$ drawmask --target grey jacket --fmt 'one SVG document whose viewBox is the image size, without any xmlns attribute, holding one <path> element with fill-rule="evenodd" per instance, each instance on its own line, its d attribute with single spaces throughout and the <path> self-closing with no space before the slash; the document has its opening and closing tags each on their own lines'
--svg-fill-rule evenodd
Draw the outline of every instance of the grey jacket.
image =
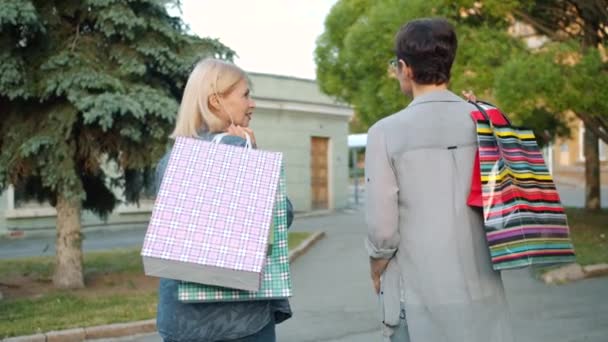
<svg viewBox="0 0 608 342">
<path fill-rule="evenodd" d="M 472 169 L 477 148 L 475 125 L 469 114 L 475 108 L 448 90 L 428 93 L 414 99 L 407 108 L 378 122 L 369 130 L 365 164 L 366 182 L 366 215 L 368 227 L 367 249 L 371 257 L 392 259 L 382 278 L 381 295 L 383 321 L 388 328 L 399 323 L 400 301 L 403 296 L 411 341 L 456 342 L 511 341 L 511 326 L 500 274 L 492 270 L 480 213 L 467 206 L 466 201 L 470 190 Z"/>
</svg>

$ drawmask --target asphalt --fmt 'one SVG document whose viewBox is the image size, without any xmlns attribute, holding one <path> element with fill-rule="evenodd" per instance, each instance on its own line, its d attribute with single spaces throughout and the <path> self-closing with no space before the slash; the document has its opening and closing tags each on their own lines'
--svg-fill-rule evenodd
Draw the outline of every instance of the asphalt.
<svg viewBox="0 0 608 342">
<path fill-rule="evenodd" d="M 381 341 L 377 311 L 377 302 L 368 277 L 368 262 L 363 246 L 365 231 L 364 218 L 361 211 L 349 211 L 323 217 L 303 219 L 296 222 L 293 229 L 303 231 L 325 231 L 327 236 L 309 250 L 307 254 L 296 260 L 292 266 L 295 296 L 291 300 L 294 317 L 276 328 L 278 341 L 301 342 L 360 342 Z M 516 336 L 518 342 L 537 342 L 541 341 L 564 342 L 608 342 L 608 278 L 589 279 L 558 286 L 549 286 L 537 279 L 529 269 L 502 272 Z M 155 333 L 103 340 L 116 342 L 121 341 L 154 342 L 162 341 Z"/>
</svg>

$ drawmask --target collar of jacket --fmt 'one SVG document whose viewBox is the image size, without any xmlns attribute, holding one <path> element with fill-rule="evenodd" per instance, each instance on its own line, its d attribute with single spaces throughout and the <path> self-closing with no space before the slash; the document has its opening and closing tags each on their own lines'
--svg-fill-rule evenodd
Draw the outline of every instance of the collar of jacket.
<svg viewBox="0 0 608 342">
<path fill-rule="evenodd" d="M 447 90 L 440 90 L 432 91 L 416 97 L 411 102 L 408 106 L 408 108 L 414 106 L 424 103 L 435 102 L 465 102 L 465 100 L 459 97 L 451 91 L 446 89 Z"/>
</svg>

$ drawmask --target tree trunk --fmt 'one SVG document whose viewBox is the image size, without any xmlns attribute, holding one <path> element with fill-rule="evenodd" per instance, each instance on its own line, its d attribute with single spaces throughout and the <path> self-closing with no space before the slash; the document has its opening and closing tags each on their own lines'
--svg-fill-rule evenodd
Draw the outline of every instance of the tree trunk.
<svg viewBox="0 0 608 342">
<path fill-rule="evenodd" d="M 585 185 L 585 208 L 589 210 L 598 210 L 601 208 L 600 187 L 600 174 L 599 151 L 599 143 L 597 135 L 592 130 L 585 126 L 584 137 L 585 174 L 586 187 Z"/>
<path fill-rule="evenodd" d="M 56 251 L 56 258 L 55 269 L 53 277 L 53 282 L 56 288 L 84 288 L 82 244 L 81 225 L 81 218 L 80 214 L 81 208 L 80 200 L 68 199 L 59 193 L 56 207 L 57 211 L 57 228 Z"/>
</svg>

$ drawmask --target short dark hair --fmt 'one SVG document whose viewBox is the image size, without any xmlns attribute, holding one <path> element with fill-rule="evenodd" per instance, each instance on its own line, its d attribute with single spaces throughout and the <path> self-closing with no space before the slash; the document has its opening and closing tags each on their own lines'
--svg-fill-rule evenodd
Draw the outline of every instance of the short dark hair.
<svg viewBox="0 0 608 342">
<path fill-rule="evenodd" d="M 397 58 L 403 60 L 406 64 L 412 68 L 414 81 L 419 84 L 442 84 L 448 82 L 450 79 L 451 68 L 454 60 L 457 48 L 457 39 L 455 31 L 453 27 L 447 20 L 440 18 L 424 18 L 411 21 L 405 24 L 398 32 L 395 39 L 395 51 Z"/>
</svg>

